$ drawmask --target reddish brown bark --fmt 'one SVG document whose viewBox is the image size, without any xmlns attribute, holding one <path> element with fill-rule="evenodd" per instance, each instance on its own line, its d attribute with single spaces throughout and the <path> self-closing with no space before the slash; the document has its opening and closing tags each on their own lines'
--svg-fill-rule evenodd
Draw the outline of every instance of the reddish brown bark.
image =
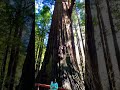
<svg viewBox="0 0 120 90">
<path fill-rule="evenodd" d="M 64 86 L 65 83 L 69 83 L 69 88 L 73 90 L 80 90 L 80 79 L 78 66 L 76 61 L 75 52 L 74 39 L 72 29 L 72 24 L 71 19 L 72 9 L 74 5 L 75 0 L 71 0 L 71 2 L 67 0 L 65 1 L 56 0 L 55 9 L 53 15 L 51 27 L 49 37 L 47 48 L 45 55 L 44 61 L 40 72 L 39 73 L 37 79 L 36 77 L 36 82 L 47 83 L 49 84 L 50 82 L 53 78 L 57 78 L 57 80 L 59 84 L 59 86 Z"/>
</svg>

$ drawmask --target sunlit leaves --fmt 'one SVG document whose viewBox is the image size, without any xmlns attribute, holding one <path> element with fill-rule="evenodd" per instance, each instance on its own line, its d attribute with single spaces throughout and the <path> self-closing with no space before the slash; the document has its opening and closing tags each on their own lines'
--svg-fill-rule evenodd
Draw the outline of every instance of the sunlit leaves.
<svg viewBox="0 0 120 90">
<path fill-rule="evenodd" d="M 81 2 L 77 2 L 76 5 L 77 8 L 81 9 L 85 9 L 85 3 L 83 2 L 79 3 Z"/>
<path fill-rule="evenodd" d="M 47 41 L 45 41 L 47 37 L 48 32 L 50 28 L 50 22 L 51 14 L 49 6 L 45 5 L 41 8 L 43 9 L 39 9 L 39 7 L 37 8 L 36 6 L 35 11 L 36 11 L 35 16 L 35 54 L 36 58 L 35 56 L 36 62 L 35 67 L 36 69 L 40 67 L 44 57 L 45 52 L 46 48 L 46 43 L 45 42 Z M 39 65 L 36 64 L 41 64 Z M 38 65 L 39 67 L 37 67 Z"/>
</svg>

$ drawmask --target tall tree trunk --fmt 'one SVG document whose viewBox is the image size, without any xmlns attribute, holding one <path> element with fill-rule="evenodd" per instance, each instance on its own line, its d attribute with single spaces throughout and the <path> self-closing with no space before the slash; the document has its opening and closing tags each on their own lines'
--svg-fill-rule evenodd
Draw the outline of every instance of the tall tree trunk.
<svg viewBox="0 0 120 90">
<path fill-rule="evenodd" d="M 86 0 L 85 3 L 86 1 L 86 8 L 85 6 L 86 10 L 85 9 L 86 13 L 86 22 L 85 26 L 86 24 L 86 28 L 85 31 L 86 29 L 85 35 L 86 33 L 86 41 L 87 47 L 86 47 L 88 50 L 86 54 L 87 54 L 86 57 L 87 55 L 86 59 L 86 63 L 85 66 L 86 64 L 86 69 L 89 69 L 87 70 L 86 71 L 86 77 L 84 78 L 86 78 L 88 77 L 90 80 L 87 79 L 86 82 L 86 87 L 90 89 L 88 90 L 102 90 L 102 89 L 99 73 L 98 64 L 97 55 L 95 42 L 94 33 L 94 29 L 92 21 L 92 18 L 90 4 L 90 0 Z M 91 76 L 87 76 L 87 75 L 89 75 Z M 88 57 L 89 54 L 89 59 Z M 87 67 L 88 66 L 90 67 Z M 90 71 L 92 72 L 89 72 Z"/>
<path fill-rule="evenodd" d="M 17 44 L 21 42 L 15 40 L 20 39 L 19 34 L 19 27 L 20 29 L 18 22 L 20 12 L 18 10 L 18 13 L 16 11 L 17 14 L 16 15 L 15 24 L 16 22 L 15 27 L 15 29 L 13 39 L 13 41 L 16 41 L 14 42 L 12 42 L 11 52 L 10 56 L 9 67 L 8 65 L 8 70 L 5 82 L 5 86 L 9 89 L 7 90 L 12 90 L 13 87 L 10 87 L 10 84 L 13 84 L 15 82 L 11 82 L 11 79 L 13 79 L 12 74 L 12 73 L 16 71 L 12 71 L 14 70 L 14 65 L 16 61 L 17 58 L 18 60 L 18 56 L 19 52 L 18 54 L 19 50 L 18 52 L 19 48 L 18 50 L 19 46 L 19 45 Z"/>
<path fill-rule="evenodd" d="M 9 22 L 8 22 L 10 26 L 9 25 L 10 30 L 8 36 L 7 37 L 7 41 L 6 39 L 7 44 L 5 50 L 5 51 L 2 62 L 1 68 L 1 72 L 0 79 L 1 77 L 0 84 L 0 89 L 2 89 L 2 87 L 4 79 L 5 74 L 5 70 L 7 59 L 8 54 L 10 46 L 11 36 L 13 27 L 12 16 L 13 15 L 9 15 L 9 19 L 8 17 Z M 6 4 L 6 9 L 7 7 L 6 12 L 7 14 L 9 12 L 8 5 L 8 4 Z"/>
<path fill-rule="evenodd" d="M 72 28 L 71 16 L 73 7 L 75 2 L 75 0 L 68 0 L 64 1 L 56 0 L 55 7 L 53 15 L 51 27 L 48 42 L 47 49 L 46 51 L 44 61 L 41 70 L 38 75 L 35 82 L 46 83 L 50 84 L 50 82 L 53 78 L 57 78 L 57 80 L 59 84 L 59 86 L 62 86 L 67 89 L 72 90 L 80 90 L 81 88 L 81 82 L 78 65 L 77 62 L 75 53 L 75 49 L 73 33 Z"/>
<path fill-rule="evenodd" d="M 81 31 L 80 33 L 80 29 L 77 28 L 78 24 L 76 24 L 74 28 L 75 28 L 74 34 L 76 34 L 76 36 L 74 36 L 74 37 L 75 42 L 74 40 L 75 44 L 76 57 L 77 61 L 80 72 L 78 73 L 80 73 L 81 83 L 81 89 L 84 90 L 85 90 L 84 81 L 85 65 L 84 51 L 83 46 L 81 35 L 80 37 L 80 35 Z"/>
<path fill-rule="evenodd" d="M 35 60 L 34 56 L 35 57 L 34 51 L 35 53 L 35 37 L 34 39 L 35 35 L 35 33 L 34 26 L 35 22 L 33 19 L 32 27 L 31 36 L 30 34 L 30 39 L 27 49 L 27 53 L 25 61 L 23 66 L 22 73 L 18 87 L 17 86 L 16 90 L 34 90 L 34 84 L 35 76 L 34 78 L 35 73 L 34 75 L 35 71 L 34 69 L 36 69 L 34 67 L 35 63 L 34 59 Z"/>
<path fill-rule="evenodd" d="M 100 31 L 101 38 L 103 47 L 103 51 L 106 64 L 107 71 L 109 80 L 110 88 L 110 90 L 113 90 L 113 87 L 115 87 L 114 78 L 114 73 L 109 73 L 112 72 L 113 72 L 112 64 L 111 61 L 110 54 L 107 41 L 107 37 L 105 36 L 107 36 L 105 30 L 105 28 L 102 16 L 101 17 L 101 12 L 97 2 L 96 0 L 96 4 L 98 19 L 99 23 L 101 27 L 99 28 L 101 28 Z M 113 75 L 113 79 L 111 78 Z"/>
<path fill-rule="evenodd" d="M 113 20 L 110 8 L 109 2 L 110 1 L 106 0 L 107 4 L 108 13 L 110 22 L 111 28 L 113 39 L 114 46 L 115 48 L 115 52 L 118 63 L 119 70 L 120 72 L 120 51 L 117 40 L 115 28 L 113 22 Z"/>
<path fill-rule="evenodd" d="M 11 43 L 8 42 L 5 50 L 4 56 L 2 61 L 1 70 L 1 79 L 0 84 L 0 88 L 1 90 L 4 79 L 5 74 L 5 70 L 7 59 L 8 54 L 10 45 L 9 44 Z M 11 39 L 12 27 L 10 30 L 10 33 L 9 33 L 7 41 L 11 41 L 9 40 Z M 11 26 L 10 25 L 10 27 L 11 27 Z"/>
<path fill-rule="evenodd" d="M 91 19 L 91 22 L 87 23 L 88 20 L 89 21 L 90 18 L 88 17 L 86 17 L 86 21 L 87 25 L 86 26 L 86 41 L 90 41 L 91 39 L 92 38 L 95 40 L 90 42 L 92 42 L 91 46 L 92 44 L 93 46 L 93 42 L 94 42 L 96 48 L 95 53 L 96 51 L 96 59 L 93 61 L 97 60 L 97 64 L 99 64 L 93 68 L 98 68 L 98 74 L 97 74 L 99 77 L 99 83 L 101 83 L 101 89 L 99 90 L 118 90 L 120 89 L 119 85 L 120 81 L 118 78 L 120 77 L 119 68 L 119 64 L 118 60 L 119 56 L 119 49 L 117 39 L 115 32 L 114 22 L 113 22 L 111 14 L 112 14 L 110 10 L 110 5 L 108 5 L 109 2 L 105 0 L 100 1 L 98 0 L 92 0 L 94 1 L 89 0 L 89 2 L 86 1 L 86 9 L 86 15 L 90 15 Z M 90 46 L 89 43 L 86 42 L 86 47 L 88 50 L 86 55 L 91 55 L 86 57 L 86 79 L 85 77 L 86 85 L 87 89 L 90 90 L 92 89 L 93 90 L 98 88 L 98 87 L 92 79 L 89 79 L 94 77 L 93 74 L 91 74 L 93 71 L 93 70 L 91 70 L 92 66 L 89 66 L 94 63 L 90 61 L 94 59 L 88 58 L 92 55 L 94 56 L 94 54 L 90 54 L 93 51 L 91 50 L 90 50 Z M 89 28 L 92 26 L 93 26 L 92 30 L 94 31 L 89 32 Z M 89 33 L 94 33 L 94 38 L 91 34 L 88 38 L 88 35 Z M 91 14 L 87 13 L 87 12 L 91 11 Z M 89 9 L 87 9 L 88 5 L 89 7 Z M 115 53 L 118 51 L 118 54 Z M 92 85 L 93 89 L 91 88 Z M 118 50 L 115 49 L 118 48 Z M 89 52 L 88 52 L 89 50 L 91 51 Z M 95 78 L 98 79 L 98 77 Z M 89 82 L 93 81 L 92 82 L 92 83 Z M 96 86 L 97 88 L 95 88 Z"/>
<path fill-rule="evenodd" d="M 14 83 L 15 79 L 15 75 L 18 62 L 19 58 L 19 54 L 20 46 L 20 42 L 21 41 L 19 41 L 17 45 L 15 55 L 15 59 L 11 73 L 11 75 L 10 82 L 13 82 L 11 83 L 10 84 L 9 87 L 10 90 L 13 90 Z M 21 40 L 22 34 L 23 29 L 21 28 L 20 27 L 18 38 L 20 39 L 18 40 Z"/>
</svg>

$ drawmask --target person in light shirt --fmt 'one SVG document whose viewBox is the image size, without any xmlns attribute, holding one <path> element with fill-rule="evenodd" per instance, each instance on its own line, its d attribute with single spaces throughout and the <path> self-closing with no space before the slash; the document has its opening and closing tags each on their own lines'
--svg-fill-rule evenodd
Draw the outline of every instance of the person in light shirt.
<svg viewBox="0 0 120 90">
<path fill-rule="evenodd" d="M 56 80 L 55 78 L 52 82 L 51 80 L 50 89 L 51 90 L 58 90 L 58 82 L 57 84 Z"/>
</svg>

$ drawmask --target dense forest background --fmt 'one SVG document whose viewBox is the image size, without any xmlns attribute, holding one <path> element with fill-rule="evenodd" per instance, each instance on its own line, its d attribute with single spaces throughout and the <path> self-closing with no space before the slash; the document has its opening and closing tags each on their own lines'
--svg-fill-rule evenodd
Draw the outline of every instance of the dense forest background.
<svg viewBox="0 0 120 90">
<path fill-rule="evenodd" d="M 4 1 L 0 1 L 0 90 L 28 90 L 33 88 L 34 80 L 34 50 L 35 47 L 34 42 L 35 42 L 34 37 L 34 15 L 34 0 L 2 0 Z M 26 80 L 27 82 L 27 83 L 25 82 Z"/>
<path fill-rule="evenodd" d="M 35 90 L 35 83 L 48 84 L 56 77 L 59 86 L 67 90 L 120 90 L 120 38 L 120 0 L 58 0 L 2 0 L 0 2 L 0 90 Z"/>
</svg>

